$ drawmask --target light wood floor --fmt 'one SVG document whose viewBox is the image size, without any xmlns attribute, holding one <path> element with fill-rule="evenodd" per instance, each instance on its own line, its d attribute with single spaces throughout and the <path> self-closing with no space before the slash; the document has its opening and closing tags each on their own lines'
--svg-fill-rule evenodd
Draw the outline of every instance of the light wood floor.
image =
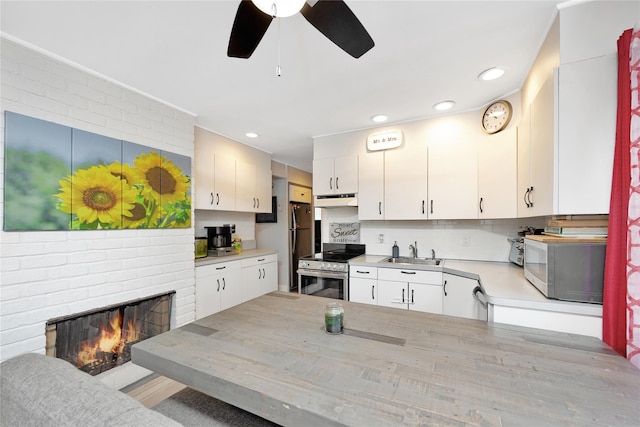
<svg viewBox="0 0 640 427">
<path fill-rule="evenodd" d="M 152 407 L 186 387 L 185 385 L 162 376 L 154 375 L 153 378 L 142 380 L 123 391 L 142 403 L 145 407 L 150 408 Z"/>
</svg>

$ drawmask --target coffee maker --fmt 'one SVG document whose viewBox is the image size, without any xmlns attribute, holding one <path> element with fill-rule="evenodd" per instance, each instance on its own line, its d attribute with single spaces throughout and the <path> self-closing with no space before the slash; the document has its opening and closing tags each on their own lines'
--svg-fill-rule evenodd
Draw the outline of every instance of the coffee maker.
<svg viewBox="0 0 640 427">
<path fill-rule="evenodd" d="M 226 255 L 230 255 L 235 253 L 232 248 L 232 235 L 235 231 L 235 224 L 226 224 L 222 226 L 205 227 L 207 233 L 208 247 L 209 255 L 217 256 Z"/>
</svg>

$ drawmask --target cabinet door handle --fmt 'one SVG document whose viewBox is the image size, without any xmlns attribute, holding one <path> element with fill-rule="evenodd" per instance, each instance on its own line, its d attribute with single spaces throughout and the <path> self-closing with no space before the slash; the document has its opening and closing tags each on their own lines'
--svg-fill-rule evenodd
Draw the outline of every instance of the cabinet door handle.
<svg viewBox="0 0 640 427">
<path fill-rule="evenodd" d="M 422 214 L 426 213 L 425 212 L 425 200 L 422 200 Z"/>
<path fill-rule="evenodd" d="M 380 200 L 379 205 L 379 215 L 381 215 L 381 203 L 382 203 Z"/>
<path fill-rule="evenodd" d="M 256 199 L 254 196 L 253 201 L 253 208 L 256 208 Z"/>
<path fill-rule="evenodd" d="M 217 286 L 218 284 L 217 288 L 217 292 L 221 291 L 220 290 L 220 279 L 217 279 Z"/>
<path fill-rule="evenodd" d="M 443 286 L 444 295 L 446 296 L 448 295 L 446 290 L 447 282 L 445 279 Z"/>
<path fill-rule="evenodd" d="M 433 214 L 433 200 L 434 199 L 430 200 L 430 214 Z"/>
<path fill-rule="evenodd" d="M 225 278 L 222 278 L 222 282 L 223 284 L 222 289 L 225 290 L 226 284 Z"/>
<path fill-rule="evenodd" d="M 372 285 L 372 300 L 376 300 L 375 299 L 374 291 L 375 285 Z"/>
<path fill-rule="evenodd" d="M 266 273 L 264 267 L 262 270 L 262 278 L 264 279 L 266 277 Z"/>
<path fill-rule="evenodd" d="M 333 185 L 332 187 L 333 179 L 334 178 L 330 178 L 329 181 L 329 186 L 332 191 L 333 189 Z"/>
<path fill-rule="evenodd" d="M 262 277 L 262 273 L 260 268 L 258 269 L 259 275 L 259 279 L 263 278 Z"/>
<path fill-rule="evenodd" d="M 259 210 L 260 204 L 259 198 L 256 198 L 256 202 L 257 204 L 256 208 L 258 208 Z"/>
<path fill-rule="evenodd" d="M 220 201 L 219 193 L 216 193 L 216 205 L 219 205 L 219 199 Z"/>
<path fill-rule="evenodd" d="M 414 304 L 414 289 L 412 289 L 411 292 L 411 304 Z"/>
<path fill-rule="evenodd" d="M 210 193 L 210 204 L 213 205 L 214 203 L 214 194 L 212 193 Z"/>
<path fill-rule="evenodd" d="M 402 303 L 406 302 L 405 301 L 405 290 L 403 287 L 402 292 Z"/>
<path fill-rule="evenodd" d="M 529 206 L 532 207 L 533 207 L 533 202 L 531 200 L 531 195 L 535 187 L 531 186 L 527 197 L 529 202 Z"/>
<path fill-rule="evenodd" d="M 336 189 L 339 189 L 339 177 L 336 177 L 335 181 L 336 185 Z"/>
<path fill-rule="evenodd" d="M 525 203 L 527 208 L 531 207 L 530 206 L 529 201 L 528 203 L 527 197 L 530 191 L 530 189 L 528 186 L 527 189 L 524 195 L 523 199 Z"/>
<path fill-rule="evenodd" d="M 483 213 L 483 199 L 482 197 L 480 198 L 479 207 L 480 213 Z"/>
</svg>

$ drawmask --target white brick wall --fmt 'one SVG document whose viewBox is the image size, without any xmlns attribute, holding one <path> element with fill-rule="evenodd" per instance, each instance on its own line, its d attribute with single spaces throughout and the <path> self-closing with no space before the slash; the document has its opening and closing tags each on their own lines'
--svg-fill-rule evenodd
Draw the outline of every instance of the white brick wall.
<svg viewBox="0 0 640 427">
<path fill-rule="evenodd" d="M 45 322 L 49 319 L 172 290 L 177 291 L 174 307 L 174 326 L 194 320 L 194 267 L 193 246 L 194 228 L 186 229 L 156 230 L 141 230 L 18 232 L 0 232 L 0 361 L 25 352 L 45 352 Z M 4 193 L 4 111 L 8 110 L 33 117 L 191 157 L 194 153 L 194 116 L 124 87 L 81 68 L 27 47 L 15 40 L 1 39 L 1 98 L 0 190 Z M 0 217 L 3 211 L 3 193 L 0 197 Z"/>
</svg>

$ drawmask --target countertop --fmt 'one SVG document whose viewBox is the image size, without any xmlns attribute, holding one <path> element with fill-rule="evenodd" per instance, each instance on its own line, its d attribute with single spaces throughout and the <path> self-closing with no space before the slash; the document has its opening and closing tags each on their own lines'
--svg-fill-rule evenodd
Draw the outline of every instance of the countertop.
<svg viewBox="0 0 640 427">
<path fill-rule="evenodd" d="M 135 344 L 132 348 L 132 362 L 282 425 L 310 426 L 415 426 L 420 425 L 495 426 L 636 426 L 640 415 L 640 371 L 597 338 L 343 301 L 345 333 L 331 336 L 323 330 L 324 305 L 333 300 L 320 297 L 278 292 L 273 292 Z"/>
<path fill-rule="evenodd" d="M 195 259 L 195 265 L 196 267 L 205 265 L 222 263 L 227 262 L 262 256 L 276 254 L 279 252 L 273 249 L 249 249 L 247 250 L 243 250 L 241 254 L 228 255 L 224 256 L 207 256 L 209 257 Z"/>
<path fill-rule="evenodd" d="M 434 271 L 439 271 L 478 280 L 485 292 L 489 303 L 495 305 L 575 314 L 602 317 L 602 305 L 598 304 L 560 301 L 547 298 L 534 287 L 524 276 L 524 272 L 522 268 L 512 263 L 504 262 L 476 261 L 445 259 L 443 265 L 439 266 L 417 265 L 395 265 L 388 263 L 380 263 L 389 256 L 383 256 L 366 254 L 348 261 L 350 265 L 357 265 L 390 268 L 416 269 Z"/>
</svg>

